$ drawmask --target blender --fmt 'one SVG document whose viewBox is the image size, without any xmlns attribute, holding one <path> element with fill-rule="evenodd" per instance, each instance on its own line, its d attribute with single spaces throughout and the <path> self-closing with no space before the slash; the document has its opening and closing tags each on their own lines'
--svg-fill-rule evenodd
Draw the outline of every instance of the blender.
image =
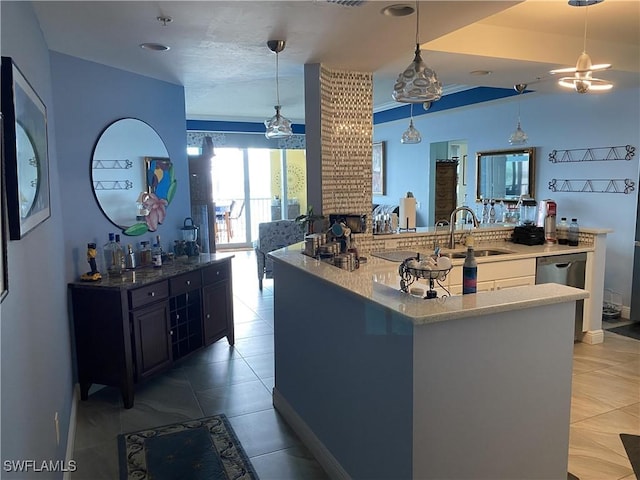
<svg viewBox="0 0 640 480">
<path fill-rule="evenodd" d="M 199 247 L 196 242 L 198 234 L 198 227 L 194 225 L 193 221 L 191 217 L 187 217 L 184 221 L 183 226 L 181 229 L 182 234 L 182 238 L 185 243 L 185 253 L 190 257 L 199 255 Z M 187 223 L 191 223 L 188 225 Z"/>
</svg>

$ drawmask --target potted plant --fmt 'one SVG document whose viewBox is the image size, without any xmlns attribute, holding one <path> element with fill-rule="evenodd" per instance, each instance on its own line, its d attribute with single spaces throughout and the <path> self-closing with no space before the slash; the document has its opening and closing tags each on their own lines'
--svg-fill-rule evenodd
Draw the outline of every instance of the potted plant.
<svg viewBox="0 0 640 480">
<path fill-rule="evenodd" d="M 306 214 L 302 214 L 295 218 L 295 221 L 303 225 L 308 234 L 314 233 L 314 226 L 315 222 L 320 220 L 324 220 L 325 217 L 322 215 L 318 215 L 313 213 L 313 207 L 309 204 L 308 209 Z"/>
</svg>

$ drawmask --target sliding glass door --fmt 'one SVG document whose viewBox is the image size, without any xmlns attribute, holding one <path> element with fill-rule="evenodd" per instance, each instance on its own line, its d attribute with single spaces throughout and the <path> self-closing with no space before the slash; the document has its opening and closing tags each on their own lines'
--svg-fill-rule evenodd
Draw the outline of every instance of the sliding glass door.
<svg viewBox="0 0 640 480">
<path fill-rule="evenodd" d="M 212 180 L 213 198 L 216 205 L 216 244 L 218 249 L 251 247 L 253 242 L 258 239 L 258 223 L 286 218 L 293 219 L 306 211 L 306 160 L 305 151 L 300 149 L 291 150 L 256 148 L 220 148 L 215 149 L 215 156 L 212 161 Z"/>
</svg>

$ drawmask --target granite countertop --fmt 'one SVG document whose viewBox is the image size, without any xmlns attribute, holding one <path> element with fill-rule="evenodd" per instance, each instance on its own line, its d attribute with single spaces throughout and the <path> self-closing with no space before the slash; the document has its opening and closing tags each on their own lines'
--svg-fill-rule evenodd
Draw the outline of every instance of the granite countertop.
<svg viewBox="0 0 640 480">
<path fill-rule="evenodd" d="M 79 280 L 69 283 L 69 287 L 78 287 L 122 289 L 128 289 L 135 288 L 149 284 L 192 271 L 223 261 L 229 260 L 234 257 L 234 253 L 217 253 L 213 254 L 201 254 L 197 257 L 182 257 L 163 263 L 162 267 L 156 268 L 149 266 L 141 267 L 124 272 L 121 276 L 113 277 L 103 273 L 103 278 L 97 282 Z"/>
<path fill-rule="evenodd" d="M 367 262 L 361 264 L 359 269 L 350 272 L 303 254 L 304 243 L 299 243 L 268 254 L 276 261 L 280 261 L 299 269 L 334 286 L 345 290 L 362 299 L 367 300 L 400 314 L 416 325 L 477 316 L 583 299 L 589 296 L 587 291 L 567 286 L 555 284 L 545 284 L 523 287 L 517 287 L 475 294 L 425 299 L 414 297 L 399 290 L 399 285 L 395 288 L 379 281 L 380 277 L 397 277 L 400 262 L 394 262 L 367 255 Z M 513 250 L 512 254 L 499 255 L 491 257 L 478 258 L 478 263 L 486 261 L 503 261 L 547 255 L 593 251 L 593 247 L 543 246 L 527 246 L 501 242 L 499 248 Z M 479 244 L 475 248 L 489 248 L 495 245 Z M 461 264 L 463 259 L 455 259 L 452 264 Z"/>
</svg>

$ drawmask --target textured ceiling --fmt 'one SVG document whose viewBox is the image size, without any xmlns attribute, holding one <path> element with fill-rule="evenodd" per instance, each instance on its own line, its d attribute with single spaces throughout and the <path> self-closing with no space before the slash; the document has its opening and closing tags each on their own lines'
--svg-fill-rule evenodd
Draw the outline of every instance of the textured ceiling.
<svg viewBox="0 0 640 480">
<path fill-rule="evenodd" d="M 187 118 L 261 121 L 272 115 L 275 102 L 275 55 L 265 46 L 268 39 L 285 39 L 288 45 L 280 55 L 280 97 L 284 115 L 297 122 L 304 122 L 304 63 L 323 63 L 330 68 L 374 72 L 374 104 L 378 110 L 393 106 L 391 91 L 397 74 L 411 62 L 416 36 L 416 16 L 390 17 L 379 13 L 384 7 L 398 2 L 368 0 L 355 8 L 319 0 L 282 1 L 62 1 L 33 2 L 44 35 L 51 50 L 182 85 L 185 89 Z M 615 88 L 640 87 L 640 2 L 636 0 L 608 0 L 587 8 L 570 7 L 565 0 L 490 1 L 474 0 L 466 1 L 421 1 L 419 37 L 425 62 L 436 71 L 447 92 L 478 85 L 510 88 L 516 83 L 530 83 L 532 89 L 547 91 L 560 89 L 547 73 L 550 69 L 574 65 L 583 48 L 585 16 L 587 12 L 587 50 L 595 63 L 613 63 L 613 68 L 597 75 L 615 82 Z M 163 43 L 171 47 L 167 52 L 146 51 L 138 47 L 143 42 Z M 486 76 L 469 75 L 473 70 L 489 70 L 493 74 Z M 170 16 L 172 21 L 163 26 L 157 16 Z"/>
</svg>

